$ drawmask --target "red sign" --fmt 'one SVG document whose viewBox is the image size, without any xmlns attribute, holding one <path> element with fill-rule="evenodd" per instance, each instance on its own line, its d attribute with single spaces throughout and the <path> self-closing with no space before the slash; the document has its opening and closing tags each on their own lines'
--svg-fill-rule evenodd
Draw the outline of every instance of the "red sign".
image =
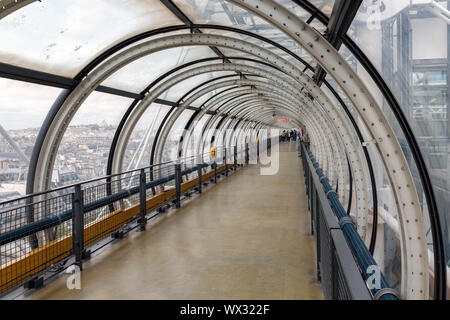
<svg viewBox="0 0 450 320">
<path fill-rule="evenodd" d="M 279 118 L 278 117 L 277 122 L 289 122 L 292 120 L 288 118 Z"/>
</svg>

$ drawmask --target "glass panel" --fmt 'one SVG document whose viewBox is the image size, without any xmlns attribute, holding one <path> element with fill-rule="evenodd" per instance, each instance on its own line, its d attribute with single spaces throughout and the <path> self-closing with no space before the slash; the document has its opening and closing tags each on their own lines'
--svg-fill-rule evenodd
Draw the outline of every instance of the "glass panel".
<svg viewBox="0 0 450 320">
<path fill-rule="evenodd" d="M 267 66 L 263 65 L 263 64 L 252 61 L 241 60 L 237 59 L 231 59 L 232 62 L 236 64 L 242 64 L 251 66 L 259 68 L 267 68 Z M 257 80 L 265 82 L 269 81 L 265 78 L 249 74 L 245 76 L 249 79 Z M 281 77 L 290 80 L 285 74 L 275 69 L 271 70 L 276 74 Z M 308 69 L 304 72 L 311 77 L 314 73 Z"/>
<path fill-rule="evenodd" d="M 259 40 L 255 38 L 247 36 L 234 32 L 220 31 L 220 34 L 240 39 L 254 44 L 267 49 L 274 53 L 291 62 L 295 64 L 302 69 L 305 67 L 301 62 L 292 56 L 281 49 L 275 47 L 271 45 L 264 41 Z M 274 40 L 279 44 L 283 46 L 308 63 L 311 64 L 315 61 L 303 48 L 299 46 L 288 38 L 284 38 L 282 39 L 276 35 L 263 34 L 264 36 L 272 40 Z M 244 57 L 253 59 L 257 59 L 257 57 L 253 55 L 248 54 L 244 52 L 232 49 L 226 48 L 219 48 L 227 57 Z M 203 29 L 201 30 L 205 33 L 217 33 L 217 30 Z"/>
<path fill-rule="evenodd" d="M 0 127 L 4 129 L 6 134 L 0 134 L 0 202 L 13 198 L 25 195 L 26 178 L 29 162 L 36 138 L 43 122 L 51 106 L 61 91 L 61 89 L 1 78 L 0 79 Z M 14 143 L 7 142 L 10 138 Z"/>
<path fill-rule="evenodd" d="M 57 187 L 74 183 L 78 181 L 83 181 L 106 175 L 106 166 L 110 148 L 116 129 L 126 109 L 129 107 L 133 100 L 128 98 L 97 92 L 93 92 L 82 105 L 72 120 L 62 140 L 57 155 L 52 180 L 52 187 Z"/>
<path fill-rule="evenodd" d="M 197 156 L 198 151 L 199 150 L 195 148 L 198 147 L 199 140 L 202 139 L 203 131 L 208 120 L 210 119 L 211 115 L 206 114 L 199 120 L 195 127 L 187 145 L 186 152 L 186 156 L 188 157 L 193 156 Z"/>
<path fill-rule="evenodd" d="M 219 92 L 218 90 L 214 90 L 204 95 L 198 99 L 194 101 L 191 105 L 197 107 L 201 107 L 206 102 L 212 101 L 208 99 L 214 96 L 220 92 L 226 93 L 234 91 L 235 90 L 229 89 L 231 88 L 229 85 L 228 87 L 224 87 L 219 89 Z M 222 79 L 224 80 L 219 80 L 219 82 L 225 81 L 229 79 Z"/>
<path fill-rule="evenodd" d="M 253 15 L 245 10 L 229 2 L 223 1 L 195 0 L 174 0 L 174 3 L 188 16 L 195 19 L 203 19 L 204 23 L 223 24 L 244 24 L 247 20 L 251 20 Z M 307 20 L 311 15 L 305 10 L 290 0 L 275 0 L 279 3 L 304 20 Z M 198 20 L 193 22 L 198 23 Z"/>
<path fill-rule="evenodd" d="M 186 109 L 182 113 L 175 122 L 171 129 L 166 141 L 163 151 L 162 162 L 171 161 L 177 159 L 180 155 L 178 154 L 179 150 L 178 151 L 180 139 L 181 135 L 182 136 L 185 126 L 192 115 L 195 111 Z"/>
<path fill-rule="evenodd" d="M 215 143 L 215 144 L 218 149 L 219 152 L 224 146 L 225 148 L 226 140 L 225 142 L 226 134 L 226 130 L 231 128 L 229 127 L 233 119 L 226 119 L 225 121 L 225 125 L 223 126 L 221 131 L 217 131 L 215 135 L 216 140 Z M 222 153 L 218 152 L 218 155 Z M 214 142 L 212 145 L 214 146 Z"/>
<path fill-rule="evenodd" d="M 378 152 L 373 144 L 369 144 L 367 148 L 373 167 L 376 184 L 378 213 L 379 219 L 377 230 L 377 244 L 375 250 L 374 257 L 387 279 L 390 285 L 399 290 L 400 280 L 398 277 L 400 267 L 401 253 L 397 244 L 396 231 L 398 223 L 396 205 L 391 186 L 387 177 L 384 165 L 380 157 Z M 339 95 L 342 99 L 352 114 L 362 133 L 363 137 L 369 137 L 367 129 L 364 124 L 360 119 L 351 102 L 334 80 L 328 74 L 325 79 Z M 334 104 L 338 106 L 338 108 L 342 115 L 344 112 L 336 98 L 324 84 L 322 88 Z M 369 209 L 372 210 L 373 206 L 372 190 L 370 186 L 370 180 L 366 180 L 369 194 Z M 368 231 L 370 235 L 372 228 L 372 211 L 370 211 L 368 222 Z M 357 145 L 361 145 L 356 133 L 353 129 L 352 132 L 353 138 Z M 343 56 L 349 58 L 349 54 L 343 47 L 340 52 Z M 344 116 L 349 127 L 353 128 L 347 116 Z M 369 175 L 368 168 L 365 168 L 365 176 L 369 179 Z M 359 148 L 361 158 L 366 158 L 360 148 Z M 352 198 L 352 207 L 355 208 L 355 197 Z M 379 101 L 381 95 L 375 95 Z M 369 243 L 367 240 L 366 244 L 368 247 Z M 351 59 L 346 61 L 351 63 Z"/>
<path fill-rule="evenodd" d="M 154 53 L 139 59 L 125 66 L 106 79 L 102 84 L 103 85 L 128 91 L 139 93 L 145 89 L 149 84 L 163 74 L 180 65 L 203 58 L 212 57 L 217 57 L 209 47 L 203 47 L 197 46 L 195 47 L 185 47 L 173 48 Z M 193 66 L 200 66 L 198 64 Z"/>
<path fill-rule="evenodd" d="M 176 0 L 175 3 L 196 23 L 210 23 L 231 26 L 258 34 L 274 41 L 285 47 L 301 57 L 308 55 L 299 45 L 277 28 L 255 15 L 237 6 L 225 1 L 217 1 L 195 0 L 188 1 Z M 222 35 L 228 35 L 242 39 L 272 49 L 273 47 L 247 36 L 229 32 L 207 29 L 202 31 L 209 33 L 218 33 Z M 305 20 L 310 16 L 298 6 L 294 6 L 296 7 L 295 13 Z"/>
<path fill-rule="evenodd" d="M 3 78 L 0 78 L 0 123 L 7 131 L 12 130 L 19 130 L 31 128 L 39 129 L 49 110 L 54 101 L 62 90 L 58 88 L 46 86 Z"/>
<path fill-rule="evenodd" d="M 198 107 L 200 106 L 211 97 L 215 94 L 216 90 L 214 90 L 210 92 L 206 94 L 205 94 L 199 98 L 194 101 L 194 102 L 189 105 L 193 106 Z"/>
<path fill-rule="evenodd" d="M 146 110 L 134 129 L 127 146 L 126 153 L 124 159 L 123 170 L 126 171 L 148 166 L 150 163 L 151 151 L 156 134 L 164 118 L 171 107 L 154 103 Z"/>
<path fill-rule="evenodd" d="M 401 249 L 399 245 L 398 230 L 398 215 L 395 200 L 390 183 L 387 177 L 387 173 L 377 150 L 374 144 L 370 144 L 367 148 L 373 167 L 377 189 L 377 209 L 378 213 L 377 236 L 377 240 L 374 255 L 374 257 L 381 269 L 388 282 L 393 288 L 399 292 L 401 291 Z M 372 232 L 373 220 L 372 210 L 368 217 L 368 232 Z M 373 190 L 369 187 L 370 192 Z"/>
<path fill-rule="evenodd" d="M 230 59 L 232 63 L 236 64 L 240 64 L 247 65 L 255 67 L 260 68 L 264 67 L 265 69 L 265 65 L 261 63 L 239 59 Z M 264 62 L 259 59 L 258 60 L 255 56 L 254 59 L 259 61 Z"/>
<path fill-rule="evenodd" d="M 102 0 L 93 1 L 85 0 L 49 0 L 42 2 L 34 2 L 0 20 L 0 43 L 8 43 L 0 47 L 0 61 L 6 63 L 57 74 L 72 77 L 90 61 L 104 51 L 122 40 L 142 32 L 169 25 L 180 24 L 179 20 L 158 0 L 149 0 L 145 1 L 135 0 L 114 1 Z"/>
<path fill-rule="evenodd" d="M 243 95 L 241 91 L 246 90 L 250 89 L 249 88 L 248 86 L 242 87 L 243 86 L 224 92 L 224 95 L 229 93 L 232 92 L 236 92 L 236 95 L 234 95 L 225 100 L 223 100 L 219 103 L 214 104 L 209 106 L 209 110 L 217 112 L 221 112 L 225 109 L 223 108 L 228 108 L 228 111 L 230 111 L 229 107 L 236 101 L 240 99 L 238 98 Z"/>
<path fill-rule="evenodd" d="M 450 235 L 449 231 L 450 217 L 450 183 L 450 172 L 448 168 L 450 133 L 448 122 L 448 59 L 450 48 L 448 41 L 448 21 L 441 14 L 447 7 L 447 1 L 433 1 L 433 5 L 418 2 L 414 4 L 406 0 L 377 3 L 363 3 L 348 33 L 369 58 L 383 78 L 396 98 L 414 131 L 431 175 L 445 234 L 447 258 L 450 259 Z M 383 100 L 382 104 L 406 154 L 412 168 L 421 200 L 422 206 L 425 216 L 427 212 L 427 205 L 420 185 L 419 176 L 405 139 L 386 102 Z M 361 65 L 356 65 L 357 72 L 363 75 L 368 84 L 368 89 L 373 90 L 372 85 Z"/>
<path fill-rule="evenodd" d="M 344 102 L 348 109 L 349 109 L 355 120 L 358 124 L 364 136 L 364 131 L 365 127 L 363 123 L 359 119 L 358 113 L 354 111 L 353 105 L 351 102 L 334 80 L 328 75 L 327 75 L 325 79 L 330 85 L 337 93 Z M 328 87 L 324 84 L 321 88 L 329 98 L 336 107 L 336 108 L 340 113 L 346 122 L 348 127 L 351 128 L 351 132 L 353 139 L 357 145 L 360 145 L 359 139 L 355 130 L 349 118 L 343 109 L 341 105 L 337 99 Z"/>
</svg>

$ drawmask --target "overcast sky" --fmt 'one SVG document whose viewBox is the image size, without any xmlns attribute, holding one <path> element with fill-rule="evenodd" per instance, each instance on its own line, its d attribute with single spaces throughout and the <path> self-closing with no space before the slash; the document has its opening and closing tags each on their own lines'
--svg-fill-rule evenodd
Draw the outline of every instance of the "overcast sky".
<svg viewBox="0 0 450 320">
<path fill-rule="evenodd" d="M 61 89 L 44 86 L 18 81 L 0 78 L 0 124 L 7 130 L 30 128 L 35 128 L 40 127 L 51 106 L 61 91 Z M 97 92 L 93 92 L 83 104 L 79 111 L 74 118 L 71 124 L 84 124 L 99 123 L 104 120 L 109 124 L 113 125 L 117 124 L 128 106 L 132 103 L 132 99 Z"/>
</svg>

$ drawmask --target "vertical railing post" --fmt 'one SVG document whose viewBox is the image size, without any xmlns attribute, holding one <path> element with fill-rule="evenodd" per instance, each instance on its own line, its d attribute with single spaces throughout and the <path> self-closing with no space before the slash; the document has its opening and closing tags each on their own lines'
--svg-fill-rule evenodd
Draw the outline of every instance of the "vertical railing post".
<svg viewBox="0 0 450 320">
<path fill-rule="evenodd" d="M 147 214 L 146 205 L 146 176 L 145 169 L 141 169 L 140 174 L 139 194 L 140 196 L 140 217 L 138 221 L 140 227 L 140 231 L 145 231 L 146 227 L 146 212 Z"/>
<path fill-rule="evenodd" d="M 257 154 L 258 164 L 259 162 L 259 157 L 260 153 L 259 150 L 260 152 L 259 145 L 260 147 L 259 141 L 258 139 L 256 144 L 257 146 Z"/>
<path fill-rule="evenodd" d="M 72 200 L 72 247 L 73 253 L 75 257 L 75 264 L 82 270 L 82 264 L 84 245 L 84 215 L 83 196 L 80 184 L 76 184 Z"/>
<path fill-rule="evenodd" d="M 248 165 L 249 163 L 249 147 L 248 143 L 245 143 L 245 164 Z"/>
<path fill-rule="evenodd" d="M 198 182 L 198 191 L 201 195 L 202 191 L 202 165 L 200 162 L 197 166 Z"/>
<path fill-rule="evenodd" d="M 224 149 L 224 154 L 225 170 L 225 176 L 228 176 L 228 171 L 227 156 L 227 148 Z"/>
<path fill-rule="evenodd" d="M 181 165 L 180 163 L 176 163 L 175 166 L 175 187 L 176 191 L 175 200 L 176 208 L 180 208 L 181 206 Z"/>
<path fill-rule="evenodd" d="M 215 160 L 213 164 L 214 172 L 214 183 L 217 184 L 217 164 Z"/>
</svg>

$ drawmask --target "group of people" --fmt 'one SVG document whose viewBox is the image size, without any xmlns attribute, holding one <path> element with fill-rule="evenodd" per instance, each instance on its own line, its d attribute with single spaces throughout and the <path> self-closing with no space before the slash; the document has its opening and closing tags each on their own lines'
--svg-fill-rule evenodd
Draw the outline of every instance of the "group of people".
<svg viewBox="0 0 450 320">
<path fill-rule="evenodd" d="M 280 136 L 280 141 L 285 141 L 290 142 L 291 140 L 293 141 L 297 141 L 297 136 L 298 134 L 296 130 L 295 129 L 293 130 L 283 130 Z"/>
</svg>

